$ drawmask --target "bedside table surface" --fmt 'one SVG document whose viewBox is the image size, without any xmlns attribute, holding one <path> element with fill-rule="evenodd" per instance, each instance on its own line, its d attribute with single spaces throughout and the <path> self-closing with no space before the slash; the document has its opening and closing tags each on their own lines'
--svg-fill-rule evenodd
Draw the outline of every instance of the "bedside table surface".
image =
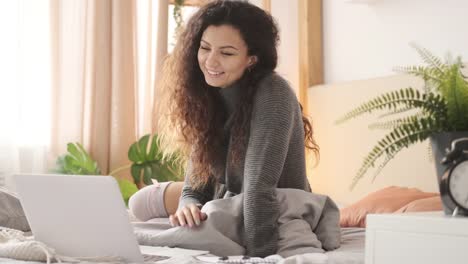
<svg viewBox="0 0 468 264">
<path fill-rule="evenodd" d="M 392 214 L 369 214 L 366 219 L 367 229 L 371 228 L 372 229 L 387 230 L 405 232 L 421 232 L 438 233 L 456 235 L 468 235 L 468 217 L 464 217 L 458 216 L 454 217 L 446 215 L 441 211 L 435 212 L 414 213 Z"/>
<path fill-rule="evenodd" d="M 454 217 L 445 215 L 441 212 L 393 214 L 371 214 L 367 216 L 366 237 L 366 249 L 365 256 L 366 264 L 384 264 L 389 263 L 409 264 L 422 263 L 426 264 L 445 263 L 455 264 L 468 263 L 468 217 Z"/>
</svg>

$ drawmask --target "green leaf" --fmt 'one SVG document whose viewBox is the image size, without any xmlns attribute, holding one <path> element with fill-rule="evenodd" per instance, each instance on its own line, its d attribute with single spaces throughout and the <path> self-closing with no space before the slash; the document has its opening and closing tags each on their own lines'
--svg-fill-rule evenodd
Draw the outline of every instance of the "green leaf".
<svg viewBox="0 0 468 264">
<path fill-rule="evenodd" d="M 52 171 L 61 174 L 66 174 L 66 172 L 64 168 L 66 166 L 65 163 L 65 155 L 61 155 L 63 156 L 59 156 L 56 161 L 56 168 Z"/>
<path fill-rule="evenodd" d="M 424 68 L 425 70 L 429 69 L 432 70 L 436 70 L 441 73 L 443 73 L 446 65 L 438 58 L 435 56 L 428 50 L 414 43 L 409 44 L 417 51 L 425 63 L 429 64 L 430 68 Z"/>
<path fill-rule="evenodd" d="M 447 71 L 447 76 L 441 84 L 440 87 L 441 92 L 444 98 L 447 102 L 447 110 L 448 120 L 450 124 L 452 130 L 456 131 L 460 131 L 468 127 L 468 86 L 461 73 L 461 65 L 455 64 Z"/>
<path fill-rule="evenodd" d="M 123 198 L 126 205 L 127 206 L 128 206 L 128 202 L 130 197 L 135 193 L 139 190 L 138 189 L 137 186 L 133 183 L 125 179 L 122 179 L 116 178 L 117 181 Z"/>
<path fill-rule="evenodd" d="M 137 144 L 132 144 L 129 149 L 128 153 L 128 157 L 130 161 L 134 162 L 138 162 L 140 159 L 140 157 L 138 155 L 138 148 Z"/>
<path fill-rule="evenodd" d="M 152 182 L 151 180 L 153 172 L 151 164 L 145 164 L 144 167 L 144 183 L 148 185 L 151 184 L 152 184 Z"/>
<path fill-rule="evenodd" d="M 142 180 L 146 184 L 150 184 L 152 183 L 151 179 L 156 179 L 159 181 L 176 181 L 182 179 L 183 171 L 181 165 L 178 161 L 179 159 L 178 155 L 166 156 L 164 154 L 159 143 L 159 139 L 156 134 L 152 136 L 146 135 L 136 142 L 132 144 L 128 152 L 129 158 L 133 163 L 131 169 L 131 174 L 137 184 Z M 148 146 L 149 142 L 151 142 L 149 148 Z M 142 175 L 144 179 L 141 179 Z"/>
<path fill-rule="evenodd" d="M 86 151 L 81 144 L 77 143 L 67 143 L 67 149 L 68 153 L 64 155 L 58 157 L 56 163 L 56 167 L 55 171 L 66 174 L 85 175 L 100 175 L 101 173 L 97 163 L 91 157 Z"/>
<path fill-rule="evenodd" d="M 391 112 L 407 111 L 408 109 L 419 108 L 425 108 L 426 103 L 419 92 L 416 92 L 414 88 L 410 87 L 407 88 L 389 92 L 382 95 L 374 98 L 365 103 L 364 103 L 350 111 L 336 121 L 337 124 L 339 124 L 354 118 L 361 115 L 365 113 L 370 113 L 374 110 L 382 110 L 386 108 Z"/>
<path fill-rule="evenodd" d="M 143 160 L 148 160 L 147 150 L 148 146 L 149 137 L 151 137 L 148 135 L 144 135 L 138 142 L 138 147 L 139 153 L 138 153 L 142 161 Z"/>
<path fill-rule="evenodd" d="M 157 143 L 157 137 L 153 137 L 151 143 L 150 151 L 149 152 L 147 158 L 151 160 L 155 159 L 157 154 L 157 149 L 158 151 L 159 147 Z"/>
<path fill-rule="evenodd" d="M 131 167 L 131 174 L 134 180 L 134 183 L 139 184 L 141 180 L 141 173 L 143 169 L 143 165 L 141 165 L 134 163 Z"/>
</svg>

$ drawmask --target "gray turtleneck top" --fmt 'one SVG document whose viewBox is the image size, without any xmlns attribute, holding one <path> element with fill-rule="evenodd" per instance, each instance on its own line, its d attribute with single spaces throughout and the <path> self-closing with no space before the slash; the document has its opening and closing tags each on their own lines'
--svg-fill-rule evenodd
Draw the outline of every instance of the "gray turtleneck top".
<svg viewBox="0 0 468 264">
<path fill-rule="evenodd" d="M 186 172 L 185 183 L 182 193 L 179 207 L 190 203 L 203 204 L 211 200 L 235 195 L 244 192 L 244 244 L 248 255 L 264 257 L 276 253 L 278 239 L 277 220 L 279 216 L 279 206 L 276 197 L 276 188 L 293 188 L 311 191 L 306 177 L 305 158 L 304 131 L 301 110 L 295 94 L 287 82 L 277 74 L 272 73 L 261 80 L 254 99 L 250 124 L 249 137 L 245 155 L 237 165 L 226 161 L 220 171 L 225 171 L 224 175 L 220 175 L 218 184 L 205 186 L 203 190 L 195 190 L 190 186 L 189 177 L 191 170 L 190 162 Z M 225 146 L 226 160 L 229 161 L 230 145 L 232 141 L 230 137 L 229 125 L 233 112 L 238 108 L 239 85 L 235 84 L 218 90 L 224 101 L 228 116 L 225 126 L 225 131 L 227 138 Z"/>
</svg>

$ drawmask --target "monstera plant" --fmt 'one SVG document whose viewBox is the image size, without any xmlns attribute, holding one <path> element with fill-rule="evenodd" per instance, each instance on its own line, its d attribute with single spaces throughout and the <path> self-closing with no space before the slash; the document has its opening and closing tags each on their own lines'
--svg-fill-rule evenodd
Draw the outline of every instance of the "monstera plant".
<svg viewBox="0 0 468 264">
<path fill-rule="evenodd" d="M 129 160 L 133 162 L 130 166 L 131 168 L 131 174 L 136 184 L 140 184 L 142 182 L 147 185 L 153 184 L 152 183 L 151 179 L 156 179 L 159 181 L 174 181 L 182 179 L 183 172 L 180 165 L 180 160 L 178 155 L 173 155 L 168 157 L 164 157 L 160 147 L 160 143 L 157 136 L 153 136 L 150 142 L 150 135 L 144 135 L 141 139 L 130 146 L 128 153 Z"/>
<path fill-rule="evenodd" d="M 182 167 L 178 156 L 174 155 L 169 157 L 164 157 L 162 153 L 157 135 L 145 135 L 131 145 L 128 151 L 128 158 L 132 163 L 116 169 L 108 173 L 117 179 L 124 200 L 127 204 L 131 195 L 144 185 L 152 185 L 152 178 L 161 181 L 176 181 L 181 179 L 183 174 Z M 83 175 L 100 175 L 101 172 L 96 161 L 93 160 L 80 143 L 67 143 L 67 153 L 57 158 L 57 165 L 56 172 L 64 174 Z M 133 182 L 117 176 L 117 173 L 130 168 Z"/>
<path fill-rule="evenodd" d="M 365 158 L 361 166 L 352 181 L 351 188 L 367 173 L 369 169 L 378 165 L 374 173 L 374 179 L 391 159 L 403 149 L 430 138 L 433 146 L 437 151 L 444 150 L 446 146 L 437 146 L 440 137 L 452 139 L 468 133 L 468 83 L 466 77 L 462 72 L 463 64 L 460 56 L 453 60 L 449 57 L 445 63 L 426 49 L 413 45 L 413 46 L 428 66 L 416 66 L 397 68 L 397 70 L 422 78 L 425 83 L 424 89 L 409 87 L 389 92 L 372 99 L 355 108 L 339 119 L 336 123 L 341 123 L 367 113 L 382 112 L 379 118 L 384 120 L 370 125 L 371 128 L 379 128 L 391 130 L 388 134 L 378 141 Z M 440 158 L 443 154 L 434 153 L 437 167 L 440 162 Z M 444 169 L 437 168 L 439 175 Z M 449 143 L 451 140 L 442 140 Z"/>
</svg>

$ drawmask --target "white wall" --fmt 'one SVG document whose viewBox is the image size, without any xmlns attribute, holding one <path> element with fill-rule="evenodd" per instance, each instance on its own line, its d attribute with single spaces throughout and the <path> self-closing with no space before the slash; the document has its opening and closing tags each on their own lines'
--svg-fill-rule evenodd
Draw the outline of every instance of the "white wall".
<svg viewBox="0 0 468 264">
<path fill-rule="evenodd" d="M 350 3 L 343 0 L 323 0 L 324 28 L 324 41 L 325 83 L 332 83 L 360 79 L 365 79 L 392 74 L 392 67 L 419 64 L 421 61 L 415 51 L 409 46 L 409 42 L 415 42 L 442 57 L 449 51 L 454 55 L 460 55 L 468 61 L 468 0 L 375 0 L 373 4 L 362 4 Z"/>
<path fill-rule="evenodd" d="M 299 87 L 299 46 L 298 42 L 299 38 L 298 15 L 298 1 L 271 0 L 271 13 L 277 22 L 280 30 L 280 43 L 278 49 L 278 63 L 277 72 L 289 81 L 293 89 L 298 93 Z"/>
<path fill-rule="evenodd" d="M 263 0 L 249 0 L 249 2 L 261 8 L 263 8 Z"/>
<path fill-rule="evenodd" d="M 299 87 L 299 46 L 298 42 L 299 38 L 298 15 L 298 0 L 289 1 L 281 0 L 271 0 L 271 13 L 278 24 L 280 32 L 280 42 L 278 48 L 278 66 L 276 70 L 279 74 L 289 81 L 292 87 L 298 95 Z M 263 8 L 263 0 L 250 0 L 249 2 Z"/>
</svg>

